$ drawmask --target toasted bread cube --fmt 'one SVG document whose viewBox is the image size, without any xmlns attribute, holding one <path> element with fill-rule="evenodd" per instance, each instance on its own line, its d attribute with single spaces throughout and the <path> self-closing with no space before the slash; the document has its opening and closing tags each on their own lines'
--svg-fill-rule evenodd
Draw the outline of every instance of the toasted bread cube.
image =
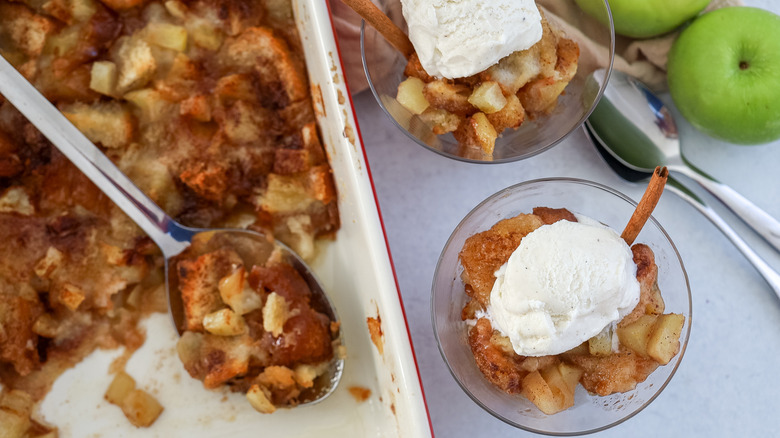
<svg viewBox="0 0 780 438">
<path fill-rule="evenodd" d="M 248 331 L 246 323 L 241 315 L 236 314 L 232 309 L 224 308 L 206 315 L 203 320 L 203 326 L 206 331 L 217 336 L 233 336 L 245 333 Z"/>
<path fill-rule="evenodd" d="M 152 52 L 151 48 L 145 40 L 135 37 L 124 37 L 121 41 L 117 43 L 118 47 L 115 58 L 119 74 L 117 82 L 117 92 L 121 94 L 143 87 L 151 80 L 157 68 L 157 64 Z"/>
<path fill-rule="evenodd" d="M 275 412 L 276 408 L 273 404 L 264 390 L 258 385 L 254 383 L 247 392 L 246 397 L 247 399 L 254 409 L 261 413 L 271 413 Z"/>
<path fill-rule="evenodd" d="M 446 111 L 463 116 L 470 115 L 478 111 L 468 100 L 472 90 L 467 85 L 459 84 L 452 84 L 442 80 L 436 80 L 425 84 L 423 94 L 425 98 L 433 107 L 446 110 Z"/>
<path fill-rule="evenodd" d="M 419 116 L 423 121 L 431 126 L 434 134 L 440 135 L 455 131 L 461 122 L 461 117 L 455 114 L 453 114 L 445 110 L 431 107 L 429 107 Z"/>
<path fill-rule="evenodd" d="M 425 86 L 423 81 L 414 77 L 409 77 L 398 85 L 398 92 L 396 98 L 400 104 L 414 114 L 420 114 L 427 109 L 430 105 L 423 94 L 423 90 Z"/>
<path fill-rule="evenodd" d="M 635 321 L 625 326 L 618 326 L 617 333 L 620 343 L 629 348 L 643 357 L 648 357 L 647 347 L 649 338 L 657 319 L 656 315 L 642 315 Z"/>
<path fill-rule="evenodd" d="M 548 415 L 554 414 L 563 410 L 563 394 L 556 388 L 555 392 L 543 378 L 539 371 L 535 371 L 530 373 L 523 379 L 522 384 L 521 394 L 531 401 L 535 405 L 544 413 Z"/>
<path fill-rule="evenodd" d="M 517 95 L 513 94 L 508 96 L 506 105 L 498 111 L 491 114 L 486 114 L 487 118 L 493 126 L 496 131 L 500 133 L 509 128 L 516 129 L 524 122 L 526 113 Z"/>
<path fill-rule="evenodd" d="M 557 75 L 546 77 L 535 80 L 522 88 L 517 94 L 523 106 L 532 116 L 548 114 L 556 107 L 558 98 L 569 83 L 559 79 Z"/>
<path fill-rule="evenodd" d="M 124 398 L 121 405 L 122 410 L 125 415 L 132 424 L 137 427 L 148 427 L 153 424 L 163 411 L 163 408 L 155 398 L 143 390 L 138 389 L 134 389 L 127 394 Z"/>
<path fill-rule="evenodd" d="M 187 42 L 188 32 L 184 27 L 164 22 L 153 22 L 148 24 L 144 31 L 146 40 L 151 43 L 161 47 L 180 52 L 184 52 L 187 47 Z"/>
<path fill-rule="evenodd" d="M 190 331 L 185 331 L 177 343 L 177 352 L 184 367 L 191 377 L 202 381 L 205 388 L 215 388 L 236 377 L 246 374 L 249 368 L 250 353 L 253 349 L 253 339 L 248 336 L 218 336 Z M 215 357 L 220 359 L 215 361 L 203 361 L 208 357 Z"/>
<path fill-rule="evenodd" d="M 476 87 L 467 100 L 485 114 L 492 114 L 502 109 L 507 104 L 507 100 L 497 82 L 492 81 L 488 81 L 482 83 Z"/>
<path fill-rule="evenodd" d="M 679 314 L 665 314 L 657 316 L 657 321 L 649 337 L 647 347 L 647 355 L 662 365 L 666 365 L 678 353 L 680 346 L 679 339 L 684 325 L 685 319 L 683 315 Z"/>
<path fill-rule="evenodd" d="M 0 197 L 0 212 L 12 212 L 27 216 L 34 214 L 35 212 L 34 206 L 30 202 L 30 200 L 24 187 L 9 187 Z"/>
<path fill-rule="evenodd" d="M 589 353 L 594 356 L 606 356 L 612 353 L 612 331 L 610 327 L 606 327 L 603 331 L 589 339 L 588 342 Z"/>
<path fill-rule="evenodd" d="M 214 89 L 214 96 L 224 102 L 236 100 L 250 100 L 255 96 L 256 92 L 254 89 L 251 76 L 246 74 L 231 74 L 219 78 Z"/>
<path fill-rule="evenodd" d="M 107 148 L 117 148 L 125 146 L 132 140 L 134 131 L 134 119 L 128 108 L 116 101 L 98 102 L 90 105 L 79 102 L 65 105 L 61 108 L 64 115 L 88 138 L 93 142 L 98 143 Z"/>
<path fill-rule="evenodd" d="M 275 292 L 271 292 L 268 296 L 265 304 L 262 310 L 263 318 L 263 326 L 264 330 L 270 332 L 273 336 L 278 337 L 283 331 L 284 324 L 292 314 L 289 308 L 289 305 L 285 298 Z"/>
<path fill-rule="evenodd" d="M 663 313 L 665 308 L 665 303 L 656 282 L 651 289 L 649 295 L 640 300 L 640 304 L 644 300 L 645 308 L 645 313 L 659 315 Z"/>
<path fill-rule="evenodd" d="M 198 121 L 205 122 L 210 121 L 212 117 L 211 108 L 207 97 L 203 95 L 194 95 L 180 102 L 180 114 L 189 116 Z"/>
<path fill-rule="evenodd" d="M 54 20 L 35 13 L 29 8 L 21 4 L 16 4 L 11 2 L 0 5 L 0 27 L 12 42 L 14 46 L 19 48 L 26 56 L 33 57 L 39 56 L 42 52 L 46 44 L 48 37 L 57 32 L 57 26 Z"/>
<path fill-rule="evenodd" d="M 224 307 L 218 288 L 219 280 L 235 270 L 242 262 L 238 254 L 233 251 L 223 249 L 201 255 L 195 260 L 179 260 L 176 267 L 179 275 L 179 286 L 185 311 L 186 323 L 185 330 L 199 330 L 203 328 L 203 320 L 206 315 Z"/>
<path fill-rule="evenodd" d="M 496 64 L 488 68 L 485 72 L 480 75 L 483 80 L 497 82 L 501 87 L 505 95 L 510 95 L 514 94 L 530 81 L 541 73 L 542 67 L 539 57 L 539 49 L 536 45 L 524 51 L 517 51 L 503 58 Z"/>
<path fill-rule="evenodd" d="M 111 96 L 115 96 L 118 76 L 116 64 L 110 61 L 97 61 L 92 64 L 90 83 L 90 88 L 95 91 L 104 95 Z"/>
<path fill-rule="evenodd" d="M 75 311 L 85 299 L 85 292 L 80 288 L 74 285 L 66 283 L 59 292 L 58 297 L 58 301 L 66 307 L 72 311 Z"/>
<path fill-rule="evenodd" d="M 264 27 L 252 27 L 245 30 L 236 38 L 228 42 L 226 53 L 230 62 L 239 67 L 259 68 L 263 74 L 275 74 L 281 83 L 282 88 L 285 92 L 287 104 L 307 98 L 308 92 L 305 75 L 301 65 L 296 62 L 286 43 L 282 38 L 275 36 L 272 29 Z"/>
<path fill-rule="evenodd" d="M 223 302 L 239 315 L 243 315 L 250 312 L 261 308 L 263 304 L 261 295 L 256 291 L 252 289 L 247 280 L 246 272 L 243 265 L 230 274 L 222 278 L 219 282 L 218 289 Z"/>
<path fill-rule="evenodd" d="M 126 397 L 130 394 L 130 392 L 136 389 L 136 383 L 134 379 L 124 371 L 117 373 L 108 388 L 104 396 L 107 401 L 115 405 L 121 406 Z"/>
<path fill-rule="evenodd" d="M 484 113 L 479 113 L 475 114 L 463 121 L 456 131 L 453 134 L 458 142 L 464 145 L 472 147 L 478 147 L 485 156 L 492 156 L 498 134 Z"/>
</svg>

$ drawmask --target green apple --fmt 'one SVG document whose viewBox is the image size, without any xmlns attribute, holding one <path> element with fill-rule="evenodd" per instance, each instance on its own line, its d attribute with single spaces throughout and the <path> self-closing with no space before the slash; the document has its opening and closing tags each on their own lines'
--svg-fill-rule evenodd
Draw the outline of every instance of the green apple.
<svg viewBox="0 0 780 438">
<path fill-rule="evenodd" d="M 682 32 L 670 51 L 667 69 L 667 75 L 670 92 L 675 104 L 686 119 L 698 129 L 714 137 L 738 144 L 759 144 L 780 139 L 780 16 L 762 9 L 747 7 L 731 7 L 715 10 L 700 17 Z"/>
<path fill-rule="evenodd" d="M 711 0 L 609 0 L 609 4 L 612 14 L 616 34 L 637 38 L 647 38 L 670 32 L 697 15 L 709 4 Z M 591 15 L 604 21 L 601 17 L 605 16 L 603 0 L 576 0 L 577 5 Z"/>
</svg>

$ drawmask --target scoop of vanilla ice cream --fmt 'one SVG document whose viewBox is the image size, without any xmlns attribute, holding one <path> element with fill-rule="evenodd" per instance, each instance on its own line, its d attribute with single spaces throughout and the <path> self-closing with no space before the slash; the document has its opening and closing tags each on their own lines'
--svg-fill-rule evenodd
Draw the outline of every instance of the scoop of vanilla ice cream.
<svg viewBox="0 0 780 438">
<path fill-rule="evenodd" d="M 408 26 L 408 34 L 423 67 L 429 75 L 453 79 L 470 76 L 486 69 L 511 53 L 529 48 L 542 38 L 541 16 L 533 0 L 402 0 L 402 11 Z"/>
<path fill-rule="evenodd" d="M 490 295 L 490 304 L 486 310 L 494 328 L 509 338 L 516 354 L 527 356 L 541 356 L 566 352 L 594 336 L 632 311 L 639 301 L 640 289 L 631 250 L 615 231 L 591 219 L 578 217 L 579 222 L 562 221 L 540 227 L 523 238 L 520 245 L 496 274 L 496 280 Z"/>
</svg>

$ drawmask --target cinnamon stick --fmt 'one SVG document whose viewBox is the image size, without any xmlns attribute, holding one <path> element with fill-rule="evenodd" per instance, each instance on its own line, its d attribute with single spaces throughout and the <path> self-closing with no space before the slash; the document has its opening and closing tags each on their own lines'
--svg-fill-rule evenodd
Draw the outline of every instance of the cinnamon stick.
<svg viewBox="0 0 780 438">
<path fill-rule="evenodd" d="M 666 167 L 655 167 L 655 169 L 647 188 L 629 221 L 621 235 L 628 245 L 631 246 L 656 206 L 663 192 L 668 176 L 668 171 Z"/>
<path fill-rule="evenodd" d="M 363 18 L 366 22 L 377 30 L 389 43 L 403 54 L 408 59 L 414 52 L 414 47 L 406 34 L 397 26 L 391 21 L 389 17 L 385 14 L 370 0 L 341 0 Z"/>
</svg>

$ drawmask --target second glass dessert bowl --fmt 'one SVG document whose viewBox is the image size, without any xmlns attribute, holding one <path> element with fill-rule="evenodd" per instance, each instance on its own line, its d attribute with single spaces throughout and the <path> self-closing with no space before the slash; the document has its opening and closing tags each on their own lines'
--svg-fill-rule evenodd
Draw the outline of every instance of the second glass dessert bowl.
<svg viewBox="0 0 780 438">
<path fill-rule="evenodd" d="M 399 84 L 407 78 L 404 73 L 407 62 L 406 58 L 396 50 L 372 27 L 364 24 L 361 31 L 361 54 L 366 75 L 373 94 L 382 109 L 403 132 L 421 146 L 447 157 L 467 162 L 488 163 L 504 163 L 528 158 L 546 150 L 559 143 L 583 123 L 601 98 L 606 82 L 601 87 L 585 80 L 596 69 L 605 67 L 607 78 L 611 71 L 614 54 L 614 33 L 611 14 L 606 1 L 596 1 L 602 5 L 593 8 L 601 13 L 597 18 L 587 14 L 571 0 L 538 0 L 537 4 L 543 9 L 551 27 L 577 43 L 580 49 L 579 62 L 576 74 L 559 98 L 556 108 L 549 114 L 526 119 L 517 130 L 509 128 L 498 134 L 493 153 L 486 155 L 458 143 L 451 133 L 439 135 L 433 134 L 432 127 L 399 103 L 396 98 Z M 397 26 L 406 32 L 406 26 L 398 0 L 384 1 L 389 16 Z M 601 46 L 598 50 L 583 49 Z"/>
<path fill-rule="evenodd" d="M 509 424 L 533 432 L 554 435 L 577 435 L 600 431 L 618 424 L 635 415 L 655 399 L 671 380 L 684 354 L 690 333 L 691 315 L 691 299 L 688 279 L 681 259 L 670 237 L 653 216 L 648 220 L 635 242 L 647 245 L 654 252 L 658 273 L 658 285 L 665 303 L 664 313 L 675 313 L 685 316 L 685 322 L 681 333 L 679 350 L 668 364 L 660 366 L 632 390 L 605 396 L 590 395 L 582 385 L 577 385 L 574 396 L 574 406 L 552 415 L 543 414 L 531 401 L 519 394 L 509 394 L 492 384 L 482 373 L 477 365 L 468 340 L 469 324 L 461 318 L 463 308 L 468 300 L 462 278 L 463 269 L 459 260 L 459 254 L 467 238 L 490 228 L 498 222 L 525 213 L 531 213 L 535 207 L 565 208 L 574 213 L 592 218 L 620 233 L 634 211 L 636 203 L 621 193 L 600 184 L 583 180 L 563 178 L 552 178 L 525 182 L 500 191 L 478 205 L 457 226 L 442 251 L 434 276 L 431 301 L 433 326 L 440 352 L 450 371 L 464 391 L 479 405 L 493 415 Z"/>
</svg>

